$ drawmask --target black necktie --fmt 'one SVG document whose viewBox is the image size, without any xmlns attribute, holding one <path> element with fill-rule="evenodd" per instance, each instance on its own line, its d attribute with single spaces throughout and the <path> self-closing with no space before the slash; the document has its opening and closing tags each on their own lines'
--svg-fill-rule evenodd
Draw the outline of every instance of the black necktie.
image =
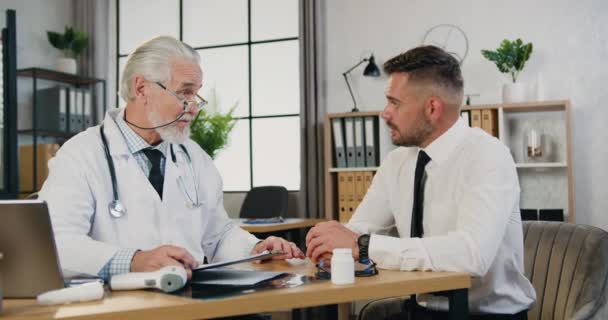
<svg viewBox="0 0 608 320">
<path fill-rule="evenodd" d="M 411 223 L 411 237 L 417 237 L 422 238 L 424 233 L 423 226 L 423 211 L 424 189 L 424 183 L 423 179 L 424 175 L 425 167 L 431 159 L 423 150 L 420 150 L 418 156 L 415 172 L 414 187 L 414 193 L 412 214 Z"/>
<path fill-rule="evenodd" d="M 161 160 L 163 156 L 162 152 L 156 149 L 144 149 L 143 151 L 146 156 L 150 161 L 152 165 L 148 178 L 150 182 L 159 195 L 162 200 L 164 178 L 161 171 Z"/>
</svg>

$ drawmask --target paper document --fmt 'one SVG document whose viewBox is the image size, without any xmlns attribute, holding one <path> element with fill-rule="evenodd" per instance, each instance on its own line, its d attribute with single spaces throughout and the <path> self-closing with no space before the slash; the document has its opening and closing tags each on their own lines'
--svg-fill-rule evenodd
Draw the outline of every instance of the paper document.
<svg viewBox="0 0 608 320">
<path fill-rule="evenodd" d="M 218 268 L 220 269 L 206 270 L 201 270 L 194 273 L 191 282 L 192 285 L 208 285 L 231 286 L 255 286 L 270 280 L 271 280 L 287 274 L 283 272 L 274 272 L 260 271 L 244 270 L 228 269 Z"/>
<path fill-rule="evenodd" d="M 284 219 L 280 216 L 276 217 L 266 218 L 252 218 L 246 219 L 242 222 L 245 224 L 270 224 L 283 223 Z"/>
<path fill-rule="evenodd" d="M 276 256 L 286 254 L 281 251 L 264 251 L 262 253 L 239 259 L 232 260 L 215 263 L 199 265 L 197 268 L 193 269 L 193 271 L 205 270 L 241 263 L 268 259 Z"/>
</svg>

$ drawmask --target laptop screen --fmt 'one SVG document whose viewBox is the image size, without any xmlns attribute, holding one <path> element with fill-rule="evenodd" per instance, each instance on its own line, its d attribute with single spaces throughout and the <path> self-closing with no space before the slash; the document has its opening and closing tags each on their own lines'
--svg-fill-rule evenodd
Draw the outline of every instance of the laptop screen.
<svg viewBox="0 0 608 320">
<path fill-rule="evenodd" d="M 65 287 L 60 267 L 47 205 L 44 201 L 34 200 L 5 200 L 0 202 L 0 251 L 4 257 L 0 261 L 0 282 L 5 298 L 32 298 L 44 292 Z"/>
</svg>

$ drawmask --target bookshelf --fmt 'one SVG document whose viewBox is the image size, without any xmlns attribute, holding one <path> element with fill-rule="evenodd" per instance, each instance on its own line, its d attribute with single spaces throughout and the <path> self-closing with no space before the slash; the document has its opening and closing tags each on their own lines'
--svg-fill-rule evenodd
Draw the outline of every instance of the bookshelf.
<svg viewBox="0 0 608 320">
<path fill-rule="evenodd" d="M 520 201 L 520 209 L 564 209 L 564 220 L 575 223 L 575 202 L 573 182 L 574 178 L 572 156 L 572 140 L 570 110 L 570 100 L 558 100 L 523 103 L 507 104 L 498 104 L 463 106 L 462 111 L 483 110 L 496 110 L 498 130 L 497 138 L 508 146 L 515 162 L 521 188 Z M 526 158 L 526 134 L 532 129 L 542 133 L 544 154 L 540 161 L 531 161 Z"/>
<path fill-rule="evenodd" d="M 354 175 L 352 179 L 357 179 L 357 174 L 363 179 L 369 179 L 368 183 L 360 195 L 364 195 L 372 176 L 377 170 L 379 166 L 337 167 L 334 146 L 334 140 L 332 124 L 332 120 L 339 118 L 343 119 L 357 117 L 373 117 L 376 124 L 374 128 L 374 134 L 376 137 L 376 148 L 378 164 L 382 161 L 383 157 L 388 153 L 386 139 L 390 139 L 387 135 L 383 135 L 382 132 L 386 132 L 384 123 L 380 118 L 381 111 L 366 111 L 364 112 L 354 112 L 327 114 L 324 125 L 324 150 L 325 158 L 324 169 L 325 181 L 325 218 L 331 220 L 336 220 L 340 218 L 340 211 L 338 190 L 339 188 L 339 176 L 350 173 Z M 355 205 L 351 213 L 354 213 Z"/>
<path fill-rule="evenodd" d="M 37 141 L 41 137 L 51 137 L 62 143 L 69 139 L 87 127 L 99 123 L 98 110 L 103 109 L 104 114 L 106 109 L 106 83 L 104 79 L 88 77 L 39 68 L 17 69 L 16 76 L 24 78 L 30 78 L 32 86 L 32 109 L 31 128 L 19 129 L 17 133 L 32 137 L 32 157 L 23 157 L 20 153 L 21 171 L 29 174 L 20 174 L 20 178 L 29 180 L 33 182 L 21 182 L 19 192 L 24 195 L 39 191 L 42 179 L 38 176 L 46 174 L 46 162 L 41 165 L 37 163 L 40 159 L 44 161 L 48 160 L 45 154 L 40 154 L 38 146 L 43 146 Z M 38 97 L 40 87 L 50 82 L 72 90 L 80 90 L 79 95 L 73 96 L 66 94 L 65 116 L 67 120 L 64 129 L 50 129 L 41 127 L 40 123 L 44 123 L 46 119 L 56 114 L 57 110 L 50 109 L 50 103 Z M 85 114 L 85 92 L 90 95 L 89 115 L 91 119 L 89 124 L 82 122 L 70 123 L 71 115 Z M 74 99 L 78 99 L 82 104 L 75 108 Z"/>
<path fill-rule="evenodd" d="M 572 156 L 572 140 L 570 110 L 570 102 L 566 100 L 509 104 L 495 104 L 463 106 L 462 111 L 491 109 L 495 111 L 497 127 L 497 138 L 508 146 L 515 161 L 521 189 L 520 200 L 520 209 L 563 209 L 565 221 L 575 222 L 574 178 Z M 339 219 L 338 192 L 338 174 L 344 172 L 376 172 L 379 167 L 336 168 L 331 120 L 335 118 L 374 116 L 380 118 L 380 111 L 327 114 L 324 126 L 325 182 L 325 219 Z M 528 162 L 524 158 L 524 132 L 532 127 L 542 131 L 546 138 L 544 143 L 549 152 L 541 161 Z M 379 148 L 380 163 L 393 147 L 383 121 L 379 119 L 376 129 L 380 139 Z"/>
</svg>

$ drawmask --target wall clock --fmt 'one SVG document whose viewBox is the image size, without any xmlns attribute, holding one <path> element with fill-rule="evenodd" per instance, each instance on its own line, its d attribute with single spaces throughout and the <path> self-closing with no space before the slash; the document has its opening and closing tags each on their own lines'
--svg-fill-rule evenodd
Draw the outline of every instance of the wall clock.
<svg viewBox="0 0 608 320">
<path fill-rule="evenodd" d="M 468 53 L 469 48 L 468 39 L 464 31 L 458 26 L 451 24 L 439 24 L 429 29 L 424 35 L 422 43 L 424 45 L 433 45 L 441 48 L 454 55 L 461 65 Z"/>
</svg>

